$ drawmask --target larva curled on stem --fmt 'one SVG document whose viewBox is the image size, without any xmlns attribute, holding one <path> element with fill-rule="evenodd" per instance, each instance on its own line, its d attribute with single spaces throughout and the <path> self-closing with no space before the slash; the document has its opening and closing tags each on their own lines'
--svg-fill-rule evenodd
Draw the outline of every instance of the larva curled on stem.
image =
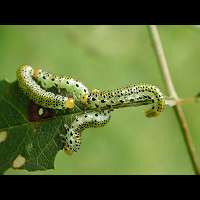
<svg viewBox="0 0 200 200">
<path fill-rule="evenodd" d="M 110 91 L 92 91 L 88 97 L 88 108 L 91 109 L 97 109 L 101 110 L 110 109 L 114 109 L 124 107 L 138 106 L 143 105 L 147 105 L 151 104 L 152 105 L 150 109 L 146 111 L 146 116 L 149 117 L 154 117 L 158 115 L 163 111 L 165 104 L 165 99 L 159 88 L 153 85 L 147 84 L 134 84 L 126 87 L 117 89 Z"/>
</svg>

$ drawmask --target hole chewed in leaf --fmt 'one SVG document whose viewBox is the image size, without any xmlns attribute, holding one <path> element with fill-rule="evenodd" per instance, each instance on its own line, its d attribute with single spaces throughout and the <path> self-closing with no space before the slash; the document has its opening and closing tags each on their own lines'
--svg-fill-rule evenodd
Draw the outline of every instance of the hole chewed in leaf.
<svg viewBox="0 0 200 200">
<path fill-rule="evenodd" d="M 26 160 L 23 156 L 19 154 L 15 159 L 12 164 L 12 167 L 16 169 L 20 168 L 25 164 Z"/>
<path fill-rule="evenodd" d="M 4 142 L 5 141 L 6 141 L 8 133 L 5 131 L 1 131 L 0 134 L 0 143 Z"/>
<path fill-rule="evenodd" d="M 30 104 L 28 108 L 28 113 L 29 121 L 39 121 L 43 119 L 47 119 L 52 117 L 55 116 L 55 112 L 51 109 L 43 108 L 40 106 L 32 102 L 30 102 Z"/>
</svg>

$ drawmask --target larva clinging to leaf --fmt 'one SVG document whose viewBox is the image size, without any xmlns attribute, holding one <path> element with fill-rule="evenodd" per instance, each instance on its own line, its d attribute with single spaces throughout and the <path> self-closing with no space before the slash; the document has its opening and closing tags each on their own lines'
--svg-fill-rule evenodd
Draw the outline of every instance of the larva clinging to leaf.
<svg viewBox="0 0 200 200">
<path fill-rule="evenodd" d="M 123 88 L 119 88 L 111 91 L 92 91 L 88 97 L 88 108 L 93 109 L 101 110 L 110 109 L 114 109 L 124 107 L 132 106 L 136 106 L 152 104 L 151 108 L 150 109 L 146 111 L 146 116 L 149 117 L 154 117 L 158 115 L 163 111 L 165 104 L 165 100 L 163 95 L 159 89 L 158 87 L 148 84 L 134 84 Z"/>
<path fill-rule="evenodd" d="M 72 109 L 75 105 L 75 97 L 80 100 L 83 104 L 87 102 L 85 97 L 87 97 L 89 93 L 88 89 L 79 82 L 70 78 L 61 77 L 52 75 L 39 69 L 33 69 L 31 66 L 27 65 L 22 65 L 18 68 L 17 73 L 17 77 L 19 86 L 28 96 L 32 101 L 39 105 L 47 108 L 58 109 Z M 74 94 L 74 97 L 73 95 L 63 96 L 58 94 L 58 95 L 51 92 L 46 91 L 45 89 L 53 87 L 54 86 L 58 88 L 63 88 L 67 90 L 69 94 Z M 86 100 L 83 99 L 85 98 Z"/>
</svg>

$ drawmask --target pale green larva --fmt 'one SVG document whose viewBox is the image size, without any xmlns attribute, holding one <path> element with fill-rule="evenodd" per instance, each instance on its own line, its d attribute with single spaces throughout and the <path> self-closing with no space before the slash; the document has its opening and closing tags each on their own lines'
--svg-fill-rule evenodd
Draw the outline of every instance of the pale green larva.
<svg viewBox="0 0 200 200">
<path fill-rule="evenodd" d="M 19 86 L 28 96 L 33 102 L 37 104 L 46 108 L 59 109 L 72 109 L 75 105 L 75 98 L 72 96 L 67 96 L 57 95 L 51 92 L 46 91 L 46 90 L 39 85 L 34 78 L 36 75 L 38 71 L 38 69 L 34 70 L 31 66 L 27 65 L 22 65 L 18 68 L 17 73 L 17 77 Z"/>
<path fill-rule="evenodd" d="M 81 134 L 84 129 L 92 127 L 101 127 L 105 125 L 110 119 L 111 117 L 109 109 L 108 111 L 94 112 L 87 113 L 79 115 L 72 123 L 70 127 L 67 126 L 69 125 L 65 125 L 66 133 L 67 134 L 63 136 L 64 138 L 65 145 L 64 148 L 66 153 L 71 154 L 78 151 L 80 147 L 81 141 Z"/>
<path fill-rule="evenodd" d="M 92 91 L 88 97 L 88 108 L 91 109 L 103 110 L 108 109 L 114 109 L 122 107 L 135 106 L 145 105 L 152 104 L 152 108 L 146 111 L 146 116 L 149 117 L 153 117 L 159 115 L 162 110 L 164 109 L 165 101 L 163 94 L 161 92 L 158 87 L 148 84 L 135 84 L 127 87 L 117 89 L 110 91 Z"/>
</svg>

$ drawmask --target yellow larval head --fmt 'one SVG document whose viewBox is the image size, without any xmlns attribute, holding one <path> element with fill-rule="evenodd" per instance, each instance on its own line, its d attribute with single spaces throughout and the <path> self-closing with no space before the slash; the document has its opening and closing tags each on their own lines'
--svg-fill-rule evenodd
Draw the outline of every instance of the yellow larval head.
<svg viewBox="0 0 200 200">
<path fill-rule="evenodd" d="M 40 68 L 36 68 L 34 69 L 33 70 L 33 76 L 34 78 L 38 78 L 38 76 L 41 72 L 42 70 Z"/>
<path fill-rule="evenodd" d="M 69 149 L 68 145 L 65 145 L 64 148 L 64 153 L 66 153 L 68 155 L 72 155 L 74 153 Z"/>
</svg>

